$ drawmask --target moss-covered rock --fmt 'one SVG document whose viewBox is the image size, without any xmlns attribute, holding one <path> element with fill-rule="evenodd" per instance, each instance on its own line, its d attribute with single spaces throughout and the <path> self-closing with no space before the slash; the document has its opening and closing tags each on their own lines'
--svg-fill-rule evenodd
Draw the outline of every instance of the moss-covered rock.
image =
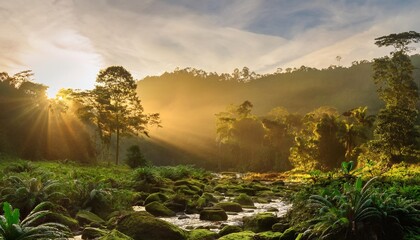
<svg viewBox="0 0 420 240">
<path fill-rule="evenodd" d="M 219 235 L 215 232 L 205 229 L 196 229 L 194 230 L 193 230 L 189 233 L 188 240 L 214 240 L 218 239 Z"/>
<path fill-rule="evenodd" d="M 243 210 L 240 204 L 235 202 L 221 202 L 217 204 L 214 206 L 220 208 L 228 212 L 242 212 Z"/>
<path fill-rule="evenodd" d="M 76 215 L 76 220 L 78 221 L 80 225 L 101 225 L 105 224 L 105 221 L 101 218 L 95 214 L 91 212 L 83 210 L 80 210 Z"/>
<path fill-rule="evenodd" d="M 156 201 L 162 203 L 163 203 L 169 199 L 165 194 L 159 192 L 157 193 L 153 193 L 151 194 L 145 199 L 144 204 L 146 205 L 152 202 Z"/>
<path fill-rule="evenodd" d="M 277 232 L 267 231 L 268 232 L 264 232 L 257 234 L 259 240 L 279 240 L 282 235 L 282 233 L 281 232 Z"/>
<path fill-rule="evenodd" d="M 296 230 L 292 227 L 289 228 L 285 231 L 284 232 L 280 238 L 278 239 L 281 240 L 295 240 L 295 239 L 297 235 L 297 234 Z"/>
<path fill-rule="evenodd" d="M 227 185 L 223 184 L 219 184 L 214 187 L 214 191 L 216 191 L 222 193 L 226 193 L 228 191 L 229 187 Z"/>
<path fill-rule="evenodd" d="M 278 220 L 276 216 L 270 213 L 260 213 L 250 217 L 244 217 L 244 230 L 247 230 L 252 231 L 257 233 L 260 232 L 269 231 L 271 230 L 273 225 L 278 222 Z"/>
<path fill-rule="evenodd" d="M 107 231 L 102 229 L 91 227 L 87 227 L 83 229 L 82 234 L 82 239 L 96 239 L 106 235 L 109 232 Z"/>
<path fill-rule="evenodd" d="M 200 220 L 217 221 L 224 221 L 228 219 L 228 217 L 226 213 L 223 209 L 217 208 L 204 208 L 200 213 Z"/>
<path fill-rule="evenodd" d="M 154 217 L 146 212 L 135 212 L 125 216 L 120 219 L 117 224 L 117 230 L 132 238 L 136 240 L 149 240 L 153 239 L 162 240 L 166 239 L 177 240 L 187 240 L 187 235 L 185 231 L 174 225 L 160 219 Z"/>
<path fill-rule="evenodd" d="M 115 230 L 113 230 L 105 235 L 99 238 L 98 240 L 132 240 L 134 239 L 122 233 L 117 230 L 113 229 Z"/>
<path fill-rule="evenodd" d="M 218 239 L 221 240 L 254 240 L 255 233 L 254 233 L 250 231 L 242 231 L 244 232 L 233 233 L 226 235 Z"/>
<path fill-rule="evenodd" d="M 145 210 L 155 216 L 160 217 L 171 217 L 176 215 L 176 213 L 171 210 L 161 203 L 156 201 L 150 203 L 145 206 Z"/>
<path fill-rule="evenodd" d="M 283 232 L 289 228 L 291 226 L 287 223 L 281 222 L 277 223 L 275 223 L 272 227 L 272 231 L 277 232 Z"/>
<path fill-rule="evenodd" d="M 234 198 L 234 202 L 236 202 L 244 206 L 254 206 L 254 203 L 250 196 L 244 193 L 242 193 L 240 194 L 236 197 Z"/>
<path fill-rule="evenodd" d="M 54 222 L 62 224 L 66 226 L 70 229 L 72 230 L 76 230 L 79 228 L 79 224 L 78 220 L 75 219 L 70 217 L 63 214 L 52 212 L 46 216 L 44 221 L 47 222 Z"/>
<path fill-rule="evenodd" d="M 227 225 L 225 226 L 219 231 L 219 235 L 222 236 L 223 236 L 233 233 L 241 232 L 242 230 L 242 228 L 238 226 Z"/>
</svg>

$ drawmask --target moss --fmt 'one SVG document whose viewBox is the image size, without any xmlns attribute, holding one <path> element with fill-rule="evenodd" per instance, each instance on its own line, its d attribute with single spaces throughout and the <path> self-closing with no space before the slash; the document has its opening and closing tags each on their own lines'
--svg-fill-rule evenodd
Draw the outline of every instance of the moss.
<svg viewBox="0 0 420 240">
<path fill-rule="evenodd" d="M 145 206 L 145 210 L 155 216 L 160 217 L 171 217 L 176 215 L 175 212 L 174 212 L 165 206 L 161 203 L 156 201 L 154 201 Z"/>
<path fill-rule="evenodd" d="M 249 206 L 254 206 L 254 203 L 252 199 L 247 194 L 243 193 L 239 194 L 236 198 L 235 196 L 234 202 L 236 202 L 242 205 Z"/>
<path fill-rule="evenodd" d="M 178 240 L 185 240 L 187 235 L 185 231 L 174 225 L 160 219 L 156 218 L 152 216 L 146 212 L 136 212 L 125 216 L 121 218 L 117 224 L 117 230 L 137 240 L 165 239 Z"/>
<path fill-rule="evenodd" d="M 115 230 L 113 230 L 102 237 L 101 237 L 97 240 L 132 240 L 134 239 L 122 233 L 117 230 L 113 229 Z"/>
<path fill-rule="evenodd" d="M 217 221 L 224 221 L 228 219 L 228 217 L 226 213 L 223 209 L 215 208 L 206 208 L 200 212 L 200 220 Z"/>
<path fill-rule="evenodd" d="M 256 234 L 250 231 L 242 231 L 244 232 L 232 233 L 224 236 L 220 238 L 218 239 L 220 240 L 254 240 L 254 235 Z"/>
<path fill-rule="evenodd" d="M 283 232 L 289 228 L 291 226 L 287 223 L 279 222 L 280 223 L 275 223 L 272 227 L 272 231 L 277 232 Z"/>
<path fill-rule="evenodd" d="M 297 234 L 296 230 L 292 227 L 290 228 L 289 228 L 285 231 L 284 232 L 280 239 L 278 240 L 295 240 L 295 237 Z"/>
<path fill-rule="evenodd" d="M 260 213 L 250 217 L 244 217 L 244 230 L 249 230 L 257 233 L 260 232 L 269 231 L 271 230 L 273 225 L 278 222 L 278 220 L 275 215 L 274 215 L 270 213 Z"/>
<path fill-rule="evenodd" d="M 268 232 L 263 232 L 258 234 L 258 239 L 263 240 L 279 240 L 282 236 L 283 234 L 279 232 L 278 232 L 266 231 Z"/>
<path fill-rule="evenodd" d="M 219 235 L 216 233 L 206 229 L 194 229 L 196 230 L 192 230 L 189 234 L 188 240 L 213 240 L 218 239 Z"/>
<path fill-rule="evenodd" d="M 227 212 L 242 212 L 243 210 L 240 204 L 239 203 L 231 202 L 221 202 L 217 204 L 216 204 L 215 208 L 216 207 L 220 208 L 226 211 Z"/>
<path fill-rule="evenodd" d="M 68 227 L 72 230 L 77 230 L 79 227 L 79 222 L 75 219 L 65 215 L 53 212 L 46 216 L 46 222 L 54 222 L 62 224 Z"/>
<path fill-rule="evenodd" d="M 169 199 L 165 194 L 159 192 L 157 193 L 153 193 L 148 196 L 145 200 L 144 204 L 146 205 L 154 201 L 156 201 L 162 203 L 163 203 Z"/>
<path fill-rule="evenodd" d="M 108 232 L 105 230 L 97 228 L 91 227 L 87 227 L 83 229 L 82 234 L 82 239 L 94 239 L 99 238 L 106 235 Z"/>
<path fill-rule="evenodd" d="M 76 215 L 76 220 L 82 225 L 86 225 L 91 224 L 100 225 L 105 224 L 105 221 L 101 218 L 95 214 L 91 212 L 83 210 L 80 210 Z"/>
<path fill-rule="evenodd" d="M 227 225 L 225 226 L 219 231 L 219 235 L 222 236 L 223 236 L 233 233 L 241 232 L 242 230 L 242 228 L 238 226 L 235 226 Z"/>
</svg>

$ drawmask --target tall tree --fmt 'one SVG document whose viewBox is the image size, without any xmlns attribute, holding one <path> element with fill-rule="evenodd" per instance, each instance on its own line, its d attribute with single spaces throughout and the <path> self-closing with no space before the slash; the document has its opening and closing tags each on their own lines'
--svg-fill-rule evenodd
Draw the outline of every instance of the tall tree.
<svg viewBox="0 0 420 240">
<path fill-rule="evenodd" d="M 115 164 L 119 164 L 119 158 L 120 138 L 122 134 L 143 134 L 148 136 L 148 131 L 147 126 L 151 124 L 160 125 L 159 114 L 146 114 L 136 93 L 137 85 L 132 76 L 126 69 L 120 66 L 112 66 L 100 71 L 97 77 L 95 89 L 91 91 L 87 91 L 79 95 L 85 107 L 84 114 L 90 119 L 94 119 L 94 123 L 97 125 L 98 131 L 102 139 L 106 143 L 110 140 L 111 134 L 115 133 L 116 137 L 116 143 Z"/>
<path fill-rule="evenodd" d="M 375 59 L 373 66 L 374 72 L 374 81 L 378 88 L 379 97 L 385 102 L 385 108 L 381 109 L 378 115 L 377 124 L 375 131 L 377 138 L 372 145 L 376 149 L 387 154 L 393 162 L 400 160 L 406 150 L 412 150 L 416 148 L 418 133 L 415 128 L 416 120 L 418 116 L 418 111 L 417 107 L 419 102 L 418 87 L 414 81 L 413 72 L 414 67 L 407 53 L 412 49 L 407 46 L 411 43 L 415 43 L 420 42 L 420 34 L 413 31 L 396 34 L 392 34 L 377 38 L 375 44 L 380 47 L 385 46 L 392 46 L 396 49 L 390 55 L 381 58 Z"/>
</svg>

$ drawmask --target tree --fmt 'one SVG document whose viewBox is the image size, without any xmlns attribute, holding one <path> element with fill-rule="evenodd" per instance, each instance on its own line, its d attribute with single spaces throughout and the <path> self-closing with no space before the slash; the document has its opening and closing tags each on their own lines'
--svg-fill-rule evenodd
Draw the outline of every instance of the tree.
<svg viewBox="0 0 420 240">
<path fill-rule="evenodd" d="M 119 164 L 119 158 L 120 138 L 122 134 L 129 135 L 136 134 L 143 134 L 148 136 L 147 125 L 156 125 L 160 126 L 159 114 L 144 114 L 144 110 L 136 93 L 137 85 L 132 76 L 127 70 L 120 66 L 112 66 L 100 71 L 96 80 L 95 90 L 83 92 L 79 94 L 79 98 L 84 106 L 81 116 L 94 121 L 97 127 L 102 140 L 106 143 L 110 142 L 111 135 L 115 133 L 116 137 L 116 150 L 115 163 Z"/>
<path fill-rule="evenodd" d="M 385 153 L 393 161 L 401 160 L 403 153 L 406 149 L 416 149 L 418 133 L 415 127 L 418 112 L 417 108 L 419 100 L 418 87 L 414 81 L 413 72 L 414 67 L 411 62 L 408 53 L 411 49 L 407 46 L 411 43 L 416 43 L 420 41 L 420 34 L 413 31 L 396 34 L 392 34 L 377 38 L 375 44 L 380 47 L 385 46 L 392 46 L 396 49 L 390 55 L 381 58 L 375 59 L 373 66 L 374 72 L 374 81 L 378 88 L 379 97 L 385 102 L 385 108 L 381 109 L 378 115 L 375 132 L 377 139 L 372 142 L 372 146 L 377 150 Z"/>
</svg>

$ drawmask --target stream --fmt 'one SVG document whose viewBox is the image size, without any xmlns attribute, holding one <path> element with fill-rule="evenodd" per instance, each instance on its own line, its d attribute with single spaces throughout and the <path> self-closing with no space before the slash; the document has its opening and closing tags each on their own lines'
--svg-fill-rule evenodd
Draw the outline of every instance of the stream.
<svg viewBox="0 0 420 240">
<path fill-rule="evenodd" d="M 242 226 L 243 222 L 243 217 L 255 215 L 255 214 L 265 212 L 271 212 L 278 217 L 285 215 L 287 211 L 291 208 L 291 204 L 287 204 L 279 199 L 275 199 L 268 203 L 255 203 L 255 208 L 244 208 L 244 212 L 234 213 L 228 213 L 228 219 L 225 221 L 204 221 L 199 219 L 199 214 L 185 214 L 181 213 L 174 217 L 158 217 L 161 219 L 171 223 L 178 226 L 183 229 L 188 230 L 199 228 L 205 228 L 214 231 L 218 232 L 223 226 L 228 225 L 233 225 Z M 132 208 L 136 211 L 145 211 L 144 206 L 135 206 Z M 276 208 L 279 211 L 271 211 Z"/>
</svg>

